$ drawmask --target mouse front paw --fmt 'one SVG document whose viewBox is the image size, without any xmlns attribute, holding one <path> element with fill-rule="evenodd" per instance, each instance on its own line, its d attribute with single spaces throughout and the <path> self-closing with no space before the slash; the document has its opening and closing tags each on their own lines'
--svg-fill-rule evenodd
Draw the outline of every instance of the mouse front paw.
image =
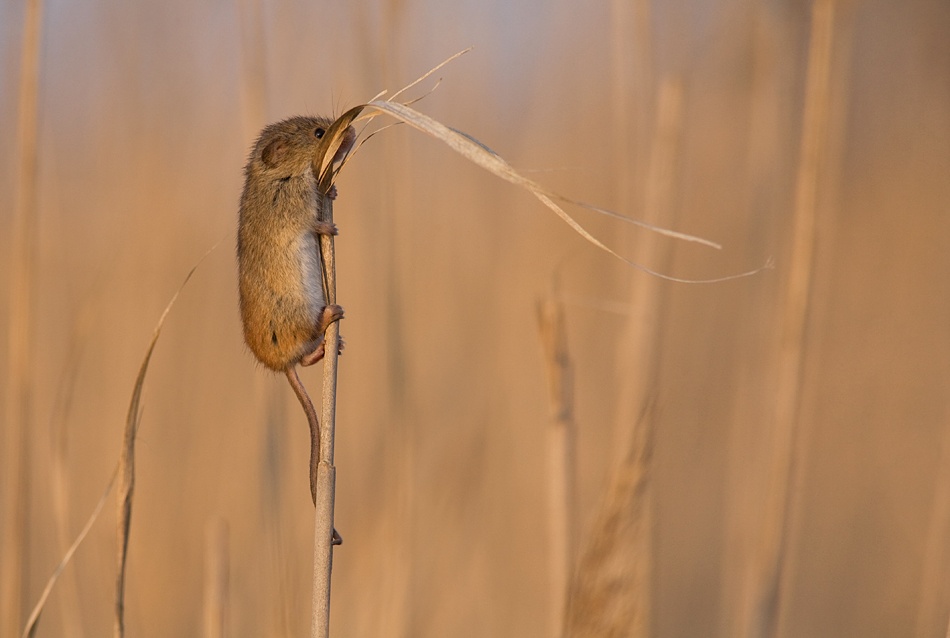
<svg viewBox="0 0 950 638">
<path fill-rule="evenodd" d="M 324 307 L 321 313 L 318 329 L 318 334 L 323 334 L 329 325 L 334 322 L 338 321 L 343 318 L 344 314 L 343 307 L 333 304 Z"/>
<path fill-rule="evenodd" d="M 334 222 L 318 221 L 314 223 L 313 232 L 317 235 L 330 235 L 334 236 L 338 235 L 338 228 Z"/>
</svg>

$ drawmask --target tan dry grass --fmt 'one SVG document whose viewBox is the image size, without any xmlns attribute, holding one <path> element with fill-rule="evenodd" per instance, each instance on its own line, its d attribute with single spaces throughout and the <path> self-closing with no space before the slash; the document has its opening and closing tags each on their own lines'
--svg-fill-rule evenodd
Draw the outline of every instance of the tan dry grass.
<svg viewBox="0 0 950 638">
<path fill-rule="evenodd" d="M 330 610 L 330 597 L 334 528 L 335 482 L 334 450 L 336 419 L 337 369 L 340 341 L 340 322 L 333 322 L 325 333 L 324 382 L 322 397 L 322 411 L 320 424 L 319 463 L 317 467 L 314 536 L 314 579 L 311 636 L 324 638 L 329 635 Z M 337 305 L 336 264 L 333 235 L 320 235 L 320 245 L 326 303 Z M 333 210 L 332 201 L 325 197 L 322 207 L 323 221 L 333 223 Z M 337 147 L 332 146 L 333 132 L 332 126 L 325 136 L 332 140 L 325 156 L 331 159 L 336 153 Z M 324 194 L 329 190 L 329 184 L 324 187 Z"/>
<path fill-rule="evenodd" d="M 119 483 L 117 494 L 117 569 L 115 586 L 113 634 L 118 638 L 125 634 L 125 586 L 128 545 L 131 529 L 131 517 L 135 483 L 135 443 L 141 416 L 141 397 L 150 361 L 167 316 L 182 290 L 201 263 L 203 257 L 188 273 L 180 286 L 166 306 L 157 324 L 134 384 L 123 436 L 123 443 L 118 464 L 100 499 L 82 530 L 65 553 L 48 581 L 25 626 L 22 634 L 24 638 L 33 636 L 49 596 L 62 573 L 96 521 L 117 479 Z"/>
<path fill-rule="evenodd" d="M 126 572 L 136 476 L 135 471 L 135 445 L 142 413 L 141 406 L 142 393 L 151 358 L 166 319 L 179 295 L 204 258 L 201 259 L 188 273 L 166 306 L 157 324 L 135 380 L 124 429 L 117 473 L 118 480 L 117 497 L 117 567 L 115 591 L 114 637 L 121 638 L 125 635 L 125 618 Z"/>
<path fill-rule="evenodd" d="M 630 293 L 631 303 L 619 351 L 636 354 L 623 359 L 617 375 L 628 391 L 621 396 L 615 435 L 618 450 L 607 489 L 594 522 L 589 531 L 572 584 L 566 630 L 568 636 L 619 636 L 645 637 L 652 634 L 654 542 L 653 489 L 651 485 L 653 448 L 657 423 L 655 408 L 658 393 L 660 352 L 666 294 L 663 281 L 637 279 Z M 655 124 L 643 198 L 649 224 L 669 225 L 673 220 L 677 162 L 682 132 L 683 95 L 680 81 L 669 79 L 661 83 L 655 110 L 658 120 Z M 649 236 L 640 236 L 634 242 L 634 252 L 651 263 L 670 264 L 671 251 Z"/>
<path fill-rule="evenodd" d="M 757 274 L 761 268 L 736 275 L 699 281 L 676 278 L 657 272 L 623 257 L 594 237 L 553 200 L 569 203 L 640 227 L 668 237 L 718 248 L 717 244 L 701 238 L 664 228 L 656 223 L 627 218 L 616 213 L 562 196 L 519 174 L 495 152 L 469 134 L 451 128 L 409 107 L 413 100 L 405 103 L 394 102 L 396 98 L 469 50 L 469 48 L 450 57 L 383 101 L 377 99 L 350 109 L 336 119 L 323 138 L 314 160 L 313 169 L 322 192 L 328 192 L 350 157 L 334 167 L 332 160 L 341 144 L 348 128 L 374 115 L 362 115 L 365 108 L 387 114 L 443 142 L 456 152 L 495 175 L 532 193 L 588 242 L 627 264 L 657 277 L 683 283 L 715 283 Z M 329 633 L 330 595 L 333 546 L 331 542 L 335 492 L 335 468 L 333 464 L 339 326 L 334 323 L 326 333 L 327 353 L 324 369 L 323 412 L 320 431 L 320 462 L 317 469 L 317 503 L 315 521 L 313 610 L 311 636 L 326 637 Z M 663 118 L 657 129 L 656 158 L 651 164 L 646 209 L 656 216 L 656 211 L 667 206 L 671 181 L 670 170 L 676 125 L 679 115 L 679 89 L 667 87 L 658 108 Z M 552 511 L 560 510 L 559 524 L 552 524 L 553 553 L 563 558 L 551 562 L 554 573 L 554 589 L 564 590 L 569 561 L 566 500 L 567 484 L 552 496 Z M 324 288 L 328 303 L 336 304 L 336 271 L 333 236 L 321 236 L 321 257 L 323 262 Z M 561 427 L 557 458 L 550 480 L 563 479 L 570 465 L 566 431 Z M 327 221 L 332 221 L 332 202 L 325 198 L 323 208 Z M 644 307 L 652 307 L 652 300 L 642 300 Z M 649 617 L 642 611 L 636 615 L 640 619 Z M 562 613 L 556 604 L 554 613 L 559 617 Z M 641 610 L 648 609 L 648 603 L 639 605 Z"/>
<path fill-rule="evenodd" d="M 532 305 L 560 263 L 576 370 L 578 436 L 578 529 L 588 529 L 616 447 L 609 431 L 627 384 L 617 378 L 625 319 L 593 309 L 627 303 L 634 274 L 591 250 L 523 195 L 398 126 L 378 139 L 406 146 L 398 179 L 373 144 L 340 177 L 338 254 L 348 350 L 340 371 L 337 516 L 348 543 L 335 557 L 334 628 L 358 636 L 530 636 L 548 619 L 542 448 L 546 400 Z M 946 405 L 947 231 L 946 9 L 938 2 L 863 3 L 855 28 L 855 62 L 848 93 L 841 170 L 822 174 L 842 190 L 828 217 L 836 232 L 816 264 L 814 339 L 802 383 L 811 430 L 796 496 L 801 499 L 781 626 L 788 635 L 903 635 L 915 622 Z M 57 380 L 76 304 L 96 272 L 108 283 L 90 300 L 97 310 L 74 402 L 67 477 L 74 512 L 95 503 L 115 457 L 115 436 L 144 338 L 182 261 L 232 228 L 242 160 L 250 141 L 240 107 L 237 24 L 225 8 L 173 2 L 160 5 L 86 3 L 78 14 L 58 5 L 48 26 L 49 63 L 44 62 L 34 355 Z M 312 545 L 309 494 L 292 477 L 303 475 L 303 432 L 268 421 L 298 413 L 283 385 L 256 371 L 239 345 L 230 257 L 220 251 L 164 333 L 151 369 L 130 553 L 128 634 L 191 635 L 201 629 L 203 531 L 210 512 L 227 519 L 231 531 L 233 635 L 305 635 L 311 576 L 297 561 Z M 630 180 L 612 164 L 606 10 L 548 5 L 528 16 L 517 6 L 401 4 L 409 19 L 388 23 L 369 10 L 295 3 L 266 7 L 259 24 L 266 43 L 267 119 L 344 104 L 383 85 L 371 45 L 376 32 L 387 30 L 397 77 L 470 41 L 479 46 L 425 104 L 427 114 L 475 134 L 519 167 L 548 169 L 540 180 L 569 196 L 640 216 L 644 212 L 611 198 Z M 762 409 L 778 341 L 770 331 L 773 301 L 784 296 L 783 278 L 771 275 L 714 287 L 672 287 L 663 322 L 653 483 L 656 509 L 654 626 L 658 635 L 736 635 L 715 627 L 735 610 L 737 566 L 721 549 L 751 535 L 762 507 L 750 507 L 725 530 L 726 504 L 735 492 L 758 490 L 767 467 Z M 650 4 L 656 77 L 682 72 L 685 105 L 678 226 L 723 243 L 722 253 L 678 243 L 670 272 L 696 278 L 740 270 L 772 253 L 786 269 L 808 28 L 803 13 L 781 2 L 758 6 L 783 28 L 771 41 L 776 73 L 764 68 L 774 95 L 750 134 L 749 5 L 682 5 Z M 86 635 L 108 634 L 112 544 L 98 525 L 74 558 Z M 61 553 L 47 489 L 48 446 L 34 445 L 27 589 L 37 591 Z M 579 210 L 576 220 L 626 256 L 640 260 L 612 223 Z M 47 605 L 38 637 L 63 635 L 58 590 Z M 13 94 L 0 92 L 0 127 L 14 139 Z M 8 86 L 15 87 L 18 52 L 0 49 Z M 260 471 L 269 455 L 283 467 L 268 488 Z M 650 136 L 615 141 L 641 153 Z M 767 145 L 757 158 L 748 157 L 751 134 Z M 267 552 L 266 533 L 274 527 L 280 552 Z M 0 211 L 12 211 L 12 189 L 3 188 Z M 36 421 L 45 424 L 50 405 L 36 402 Z M 6 275 L 0 322 L 9 325 Z M 401 613 L 391 626 L 383 610 L 393 606 Z M 0 18 L 2 35 L 21 28 Z"/>
<path fill-rule="evenodd" d="M 546 439 L 547 474 L 549 581 L 549 626 L 548 635 L 556 637 L 564 635 L 565 615 L 568 598 L 568 587 L 574 563 L 575 545 L 573 530 L 575 517 L 574 496 L 576 485 L 574 474 L 576 470 L 575 453 L 576 425 L 574 418 L 574 397 L 573 368 L 568 347 L 563 303 L 557 301 L 556 286 L 550 297 L 539 302 L 537 312 L 540 333 L 549 382 L 550 404 L 550 423 Z"/>
<path fill-rule="evenodd" d="M 33 385 L 34 363 L 32 352 L 35 316 L 36 254 L 38 205 L 38 151 L 40 66 L 43 26 L 43 2 L 34 0 L 26 4 L 18 83 L 17 119 L 14 156 L 15 160 L 14 200 L 12 213 L 10 253 L 8 257 L 9 289 L 8 361 L 6 367 L 6 386 L 4 415 L 3 480 L 0 552 L 4 558 L 0 567 L 0 634 L 13 636 L 18 631 L 22 616 L 29 570 L 28 554 L 29 540 L 27 513 L 32 470 L 31 461 L 32 456 L 30 431 L 33 425 L 32 405 L 35 389 Z"/>
<path fill-rule="evenodd" d="M 228 627 L 229 595 L 229 534 L 226 522 L 219 519 L 212 519 L 208 524 L 206 531 L 206 553 L 204 567 L 204 638 L 224 638 L 229 635 Z"/>
<path fill-rule="evenodd" d="M 767 638 L 777 635 L 782 603 L 782 582 L 787 579 L 786 555 L 793 522 L 794 489 L 801 463 L 800 414 L 803 363 L 807 352 L 806 327 L 808 323 L 815 255 L 815 235 L 819 179 L 827 147 L 831 86 L 831 63 L 834 39 L 836 1 L 832 0 L 816 0 L 812 6 L 810 39 L 801 144 L 796 185 L 790 259 L 781 325 L 781 341 L 773 423 L 773 446 L 766 508 L 762 520 L 763 527 L 744 609 L 744 636 L 751 638 Z"/>
</svg>

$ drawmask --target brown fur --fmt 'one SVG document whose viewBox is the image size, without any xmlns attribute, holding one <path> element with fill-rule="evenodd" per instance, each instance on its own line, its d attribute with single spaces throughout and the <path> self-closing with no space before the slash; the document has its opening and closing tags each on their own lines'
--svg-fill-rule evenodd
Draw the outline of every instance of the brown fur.
<svg viewBox="0 0 950 638">
<path fill-rule="evenodd" d="M 324 333 L 329 325 L 343 317 L 342 307 L 327 304 L 324 293 L 319 244 L 319 235 L 337 233 L 336 225 L 321 220 L 323 202 L 336 197 L 335 186 L 325 195 L 320 192 L 312 166 L 322 136 L 330 127 L 332 120 L 315 117 L 294 117 L 265 127 L 254 146 L 245 169 L 245 183 L 240 206 L 237 250 L 239 273 L 240 309 L 246 343 L 257 359 L 269 369 L 285 373 L 307 416 L 311 437 L 311 495 L 315 502 L 315 480 L 319 454 L 319 423 L 312 403 L 296 372 L 296 364 L 311 365 L 324 356 Z M 333 160 L 340 161 L 354 144 L 355 134 L 351 126 Z"/>
<path fill-rule="evenodd" d="M 335 226 L 320 221 L 320 207 L 324 200 L 310 165 L 320 140 L 313 132 L 330 128 L 331 120 L 317 117 L 295 117 L 266 127 L 255 144 L 245 169 L 246 181 L 241 199 L 238 235 L 239 286 L 241 314 L 246 344 L 261 363 L 274 371 L 284 371 L 319 349 L 327 325 L 343 316 L 338 306 L 327 309 L 323 291 L 318 234 L 336 234 Z M 351 129 L 335 160 L 341 159 L 352 145 L 354 134 Z"/>
</svg>

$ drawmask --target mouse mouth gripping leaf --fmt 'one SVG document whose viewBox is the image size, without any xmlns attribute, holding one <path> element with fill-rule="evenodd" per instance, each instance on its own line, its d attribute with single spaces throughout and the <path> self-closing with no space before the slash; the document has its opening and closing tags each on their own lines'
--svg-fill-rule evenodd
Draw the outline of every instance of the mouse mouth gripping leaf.
<svg viewBox="0 0 950 638">
<path fill-rule="evenodd" d="M 329 191 L 341 166 L 342 161 L 352 149 L 354 145 L 356 134 L 350 125 L 362 111 L 362 105 L 348 111 L 335 120 L 321 139 L 317 150 L 312 161 L 312 170 L 317 177 L 320 190 L 325 193 Z"/>
</svg>

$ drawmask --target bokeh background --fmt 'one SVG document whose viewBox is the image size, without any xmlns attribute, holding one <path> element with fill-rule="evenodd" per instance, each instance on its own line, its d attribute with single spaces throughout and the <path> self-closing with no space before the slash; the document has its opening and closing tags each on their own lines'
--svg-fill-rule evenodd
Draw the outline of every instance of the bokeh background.
<svg viewBox="0 0 950 638">
<path fill-rule="evenodd" d="M 301 636 L 309 628 L 313 521 L 307 481 L 308 431 L 287 382 L 257 366 L 241 341 L 233 250 L 242 168 L 255 134 L 268 122 L 299 113 L 337 114 L 385 89 L 398 89 L 459 49 L 476 48 L 438 73 L 444 82 L 416 108 L 479 139 L 534 179 L 565 195 L 721 242 L 721 251 L 650 235 L 617 221 L 572 208 L 580 222 L 624 256 L 677 278 L 707 279 L 753 270 L 772 258 L 775 268 L 725 283 L 690 285 L 656 279 L 591 247 L 533 198 L 406 126 L 388 128 L 370 140 L 341 172 L 337 202 L 339 298 L 346 311 L 338 403 L 336 524 L 346 541 L 335 553 L 331 629 L 336 636 L 550 636 L 560 623 L 548 507 L 551 398 L 536 309 L 540 299 L 560 304 L 573 371 L 574 461 L 570 475 L 570 561 L 590 573 L 589 548 L 607 536 L 604 511 L 629 522 L 612 540 L 620 597 L 594 591 L 620 624 L 578 635 L 720 636 L 944 636 L 950 610 L 950 431 L 950 5 L 945 0 L 520 2 L 171 2 L 45 2 L 33 40 L 23 1 L 0 4 L 0 333 L 2 425 L 3 636 L 16 636 L 48 577 L 89 515 L 113 473 L 133 383 L 155 324 L 186 273 L 213 245 L 168 318 L 147 378 L 139 439 L 126 606 L 129 636 L 204 636 L 208 573 L 227 570 L 227 636 Z M 37 636 L 102 636 L 110 632 L 115 568 L 115 502 L 112 498 L 49 600 Z M 30 51 L 36 51 L 37 100 L 23 99 Z M 35 180 L 23 171 L 23 147 L 33 132 L 37 147 Z M 312 396 L 321 394 L 318 366 L 303 373 Z M 774 521 L 783 532 L 780 552 L 767 550 Z M 791 292 L 796 272 L 805 274 L 805 294 Z"/>
</svg>

